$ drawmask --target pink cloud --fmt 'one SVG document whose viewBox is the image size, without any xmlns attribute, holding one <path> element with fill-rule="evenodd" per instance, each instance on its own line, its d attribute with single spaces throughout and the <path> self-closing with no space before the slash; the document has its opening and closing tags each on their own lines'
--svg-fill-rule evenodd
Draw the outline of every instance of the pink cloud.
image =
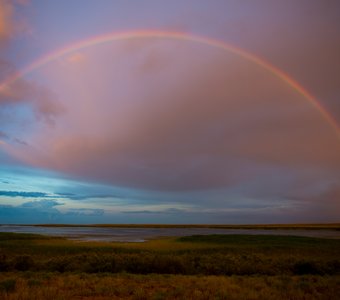
<svg viewBox="0 0 340 300">
<path fill-rule="evenodd" d="M 185 42 L 161 40 L 153 43 L 138 43 L 139 51 L 124 52 L 124 42 L 90 48 L 82 54 L 86 59 L 86 64 L 66 64 L 57 62 L 40 70 L 48 82 L 47 86 L 57 91 L 66 112 L 57 116 L 54 128 L 44 127 L 30 133 L 31 148 L 17 148 L 12 152 L 28 163 L 61 171 L 74 176 L 120 185 L 169 190 L 223 187 L 253 180 L 266 174 L 261 165 L 276 168 L 313 168 L 333 173 L 340 164 L 340 145 L 333 130 L 317 110 L 305 99 L 285 83 L 260 67 L 235 55 L 203 45 Z M 46 113 L 54 112 L 53 102 L 41 101 L 37 108 Z"/>
<path fill-rule="evenodd" d="M 28 32 L 29 28 L 28 24 L 22 15 L 18 16 L 17 10 L 17 6 L 28 5 L 30 1 L 24 0 L 0 0 L 0 46 L 12 38 L 19 33 Z"/>
<path fill-rule="evenodd" d="M 16 132 L 18 132 L 20 127 L 24 127 L 26 132 L 30 130 L 32 121 L 27 115 L 26 118 L 19 110 L 26 109 L 28 105 L 31 111 L 34 115 L 36 120 L 41 121 L 45 124 L 53 124 L 54 118 L 63 111 L 63 108 L 52 91 L 32 80 L 20 78 L 14 81 L 10 79 L 18 72 L 13 63 L 8 61 L 8 55 L 10 43 L 22 33 L 27 33 L 28 27 L 23 15 L 19 11 L 18 6 L 27 5 L 30 1 L 8 0 L 0 0 L 0 127 L 6 138 L 23 145 L 27 144 L 21 140 L 21 136 L 12 136 L 12 132 L 5 132 L 11 127 L 16 126 Z M 5 144 L 3 140 L 1 144 Z"/>
<path fill-rule="evenodd" d="M 14 11 L 14 9 L 10 1 L 5 0 L 1 0 L 0 3 L 0 41 L 3 40 L 8 39 L 12 34 L 14 30 L 14 24 L 12 19 Z"/>
</svg>

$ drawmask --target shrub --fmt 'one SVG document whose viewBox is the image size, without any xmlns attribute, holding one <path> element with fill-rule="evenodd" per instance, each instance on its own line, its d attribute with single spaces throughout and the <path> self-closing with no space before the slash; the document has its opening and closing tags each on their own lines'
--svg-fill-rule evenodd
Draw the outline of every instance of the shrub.
<svg viewBox="0 0 340 300">
<path fill-rule="evenodd" d="M 296 263 L 295 263 L 293 267 L 293 273 L 297 275 L 312 274 L 321 274 L 323 273 L 320 267 L 318 267 L 316 263 L 309 261 L 300 261 Z"/>
<path fill-rule="evenodd" d="M 0 282 L 0 290 L 7 292 L 14 292 L 16 287 L 16 280 L 14 279 L 7 279 Z"/>
<path fill-rule="evenodd" d="M 0 255 L 0 272 L 4 272 L 9 271 L 10 268 L 10 264 L 8 260 L 6 255 Z"/>
<path fill-rule="evenodd" d="M 30 269 L 34 266 L 34 262 L 31 256 L 25 255 L 21 255 L 23 256 L 17 256 L 15 259 L 14 266 L 16 270 L 22 271 L 26 271 Z"/>
</svg>

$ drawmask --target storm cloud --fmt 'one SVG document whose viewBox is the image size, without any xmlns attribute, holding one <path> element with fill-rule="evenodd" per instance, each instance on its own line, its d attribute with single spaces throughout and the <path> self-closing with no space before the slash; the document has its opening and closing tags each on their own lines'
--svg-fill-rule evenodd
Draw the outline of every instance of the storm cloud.
<svg viewBox="0 0 340 300">
<path fill-rule="evenodd" d="M 22 159 L 39 166 L 50 168 L 85 179 L 96 180 L 111 184 L 139 188 L 166 190 L 184 190 L 226 187 L 254 180 L 267 175 L 269 170 L 284 168 L 293 175 L 297 167 L 335 174 L 340 163 L 340 146 L 335 131 L 311 103 L 274 74 L 236 54 L 197 43 L 161 39 L 150 43 L 148 39 L 138 44 L 139 50 L 120 55 L 120 60 L 107 63 L 105 53 L 117 53 L 126 47 L 124 41 L 84 51 L 85 61 L 68 64 L 53 64 L 46 72 L 59 86 L 67 113 L 59 117 L 53 129 L 43 128 L 34 135 L 32 142 L 38 146 L 26 148 L 23 152 L 18 146 L 15 153 Z M 145 68 L 145 63 L 156 54 L 158 67 Z M 100 77 L 95 70 L 101 68 Z M 117 96 L 110 95 L 113 88 Z M 122 72 L 116 72 L 123 65 Z"/>
<path fill-rule="evenodd" d="M 61 199 L 82 214 L 80 203 L 88 206 L 87 214 L 100 215 L 90 203 L 103 207 L 120 220 L 123 215 L 146 221 L 151 217 L 155 220 L 201 220 L 205 215 L 208 222 L 221 222 L 243 220 L 281 220 L 292 221 L 335 220 L 340 208 L 337 182 L 340 177 L 339 103 L 340 53 L 339 1 L 306 0 L 278 2 L 267 0 L 241 2 L 188 0 L 174 2 L 145 0 L 142 4 L 124 2 L 115 5 L 104 2 L 83 7 L 81 1 L 74 1 L 83 8 L 78 14 L 65 13 L 65 2 L 39 2 L 29 5 L 35 13 L 31 20 L 38 40 L 30 39 L 31 45 L 13 40 L 21 22 L 17 2 L 0 0 L 0 34 L 1 44 L 0 71 L 0 148 L 6 152 L 0 158 L 11 164 L 10 158 L 33 168 L 54 172 L 65 179 L 58 188 L 45 183 L 50 192 L 36 197 Z M 54 58 L 13 80 L 8 80 L 21 69 L 9 62 L 6 48 L 34 53 L 33 57 Z M 138 32 L 145 29 L 166 31 L 183 30 L 183 34 L 207 37 L 207 44 L 168 36 L 148 37 L 138 36 Z M 134 37 L 97 44 L 103 34 L 132 30 Z M 14 198 L 29 197 L 29 192 L 20 192 L 20 187 L 10 186 L 11 191 L 0 196 Z M 86 38 L 89 47 L 77 48 L 78 40 Z M 57 56 L 57 48 L 73 50 Z M 219 47 L 209 38 L 225 43 L 226 47 Z M 46 191 L 45 186 L 40 189 L 29 186 L 26 190 Z"/>
</svg>

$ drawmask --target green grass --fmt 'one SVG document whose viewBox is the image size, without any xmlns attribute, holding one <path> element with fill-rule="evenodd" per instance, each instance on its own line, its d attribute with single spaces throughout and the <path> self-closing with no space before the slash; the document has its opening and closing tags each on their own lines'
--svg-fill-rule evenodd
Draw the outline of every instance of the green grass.
<svg viewBox="0 0 340 300">
<path fill-rule="evenodd" d="M 141 243 L 77 242 L 60 238 L 32 235 L 8 233 L 0 233 L 0 299 L 339 299 L 340 273 L 340 240 L 289 236 L 247 235 L 208 235 L 174 238 L 163 238 Z"/>
<path fill-rule="evenodd" d="M 238 247 L 243 246 L 261 247 L 261 248 L 269 246 L 276 247 L 319 247 L 320 245 L 323 247 L 327 246 L 334 247 L 339 247 L 340 243 L 340 240 L 334 239 L 323 239 L 310 237 L 288 236 L 262 235 L 242 235 L 238 234 L 230 235 L 213 234 L 211 235 L 197 235 L 181 237 L 177 241 L 183 242 L 211 244 L 221 244 Z"/>
<path fill-rule="evenodd" d="M 175 238 L 164 238 L 143 243 L 117 243 L 75 242 L 60 238 L 53 238 L 36 235 L 10 234 L 0 234 L 0 271 L 29 271 L 88 272 L 88 273 L 109 272 L 114 273 L 125 272 L 137 274 L 145 274 L 154 273 L 158 274 L 211 275 L 281 275 L 312 274 L 329 275 L 340 274 L 340 240 L 311 238 L 305 237 L 253 235 L 220 235 L 198 236 Z"/>
</svg>

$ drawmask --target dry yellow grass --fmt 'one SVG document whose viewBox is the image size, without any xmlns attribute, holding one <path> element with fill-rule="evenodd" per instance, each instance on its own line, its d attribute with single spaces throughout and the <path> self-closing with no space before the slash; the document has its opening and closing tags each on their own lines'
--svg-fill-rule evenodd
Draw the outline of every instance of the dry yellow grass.
<svg viewBox="0 0 340 300">
<path fill-rule="evenodd" d="M 115 275 L 103 274 L 99 275 L 87 274 L 76 274 L 28 273 L 2 273 L 0 276 L 0 298 L 4 300 L 29 300 L 33 299 L 40 300 L 53 299 L 57 300 L 82 299 L 130 299 L 134 300 L 151 299 L 157 300 L 166 299 L 184 299 L 188 300 L 219 299 L 230 299 L 234 300 L 245 299 L 259 300 L 266 299 L 284 300 L 291 299 L 297 300 L 302 299 L 314 300 L 319 299 L 339 299 L 340 276 L 335 276 L 331 278 L 326 278 L 319 276 L 260 276 L 233 276 L 229 277 L 217 276 L 148 275 L 137 275 L 121 274 Z M 6 291 L 1 286 L 7 280 L 15 281 L 15 287 Z"/>
<path fill-rule="evenodd" d="M 107 248 L 112 248 L 149 250 L 166 251 L 173 250 L 175 251 L 186 250 L 205 249 L 220 248 L 224 246 L 220 244 L 214 244 L 194 243 L 190 242 L 182 243 L 177 241 L 179 237 L 162 237 L 155 239 L 149 240 L 141 243 L 121 242 L 108 242 L 86 241 L 75 241 L 64 239 L 55 238 L 36 240 L 32 242 L 36 245 L 58 247 L 62 248 L 65 247 L 74 247 L 78 245 L 80 247 L 85 246 L 91 248 L 96 248 L 100 247 Z"/>
<path fill-rule="evenodd" d="M 176 238 L 162 238 L 144 243 L 120 243 L 76 242 L 63 239 L 33 235 L 2 233 L 0 237 L 0 300 L 85 299 L 189 299 L 229 299 L 233 300 L 246 299 L 287 299 L 295 300 L 340 299 L 340 263 L 339 258 L 340 240 L 295 237 L 291 236 L 217 235 Z"/>
</svg>

